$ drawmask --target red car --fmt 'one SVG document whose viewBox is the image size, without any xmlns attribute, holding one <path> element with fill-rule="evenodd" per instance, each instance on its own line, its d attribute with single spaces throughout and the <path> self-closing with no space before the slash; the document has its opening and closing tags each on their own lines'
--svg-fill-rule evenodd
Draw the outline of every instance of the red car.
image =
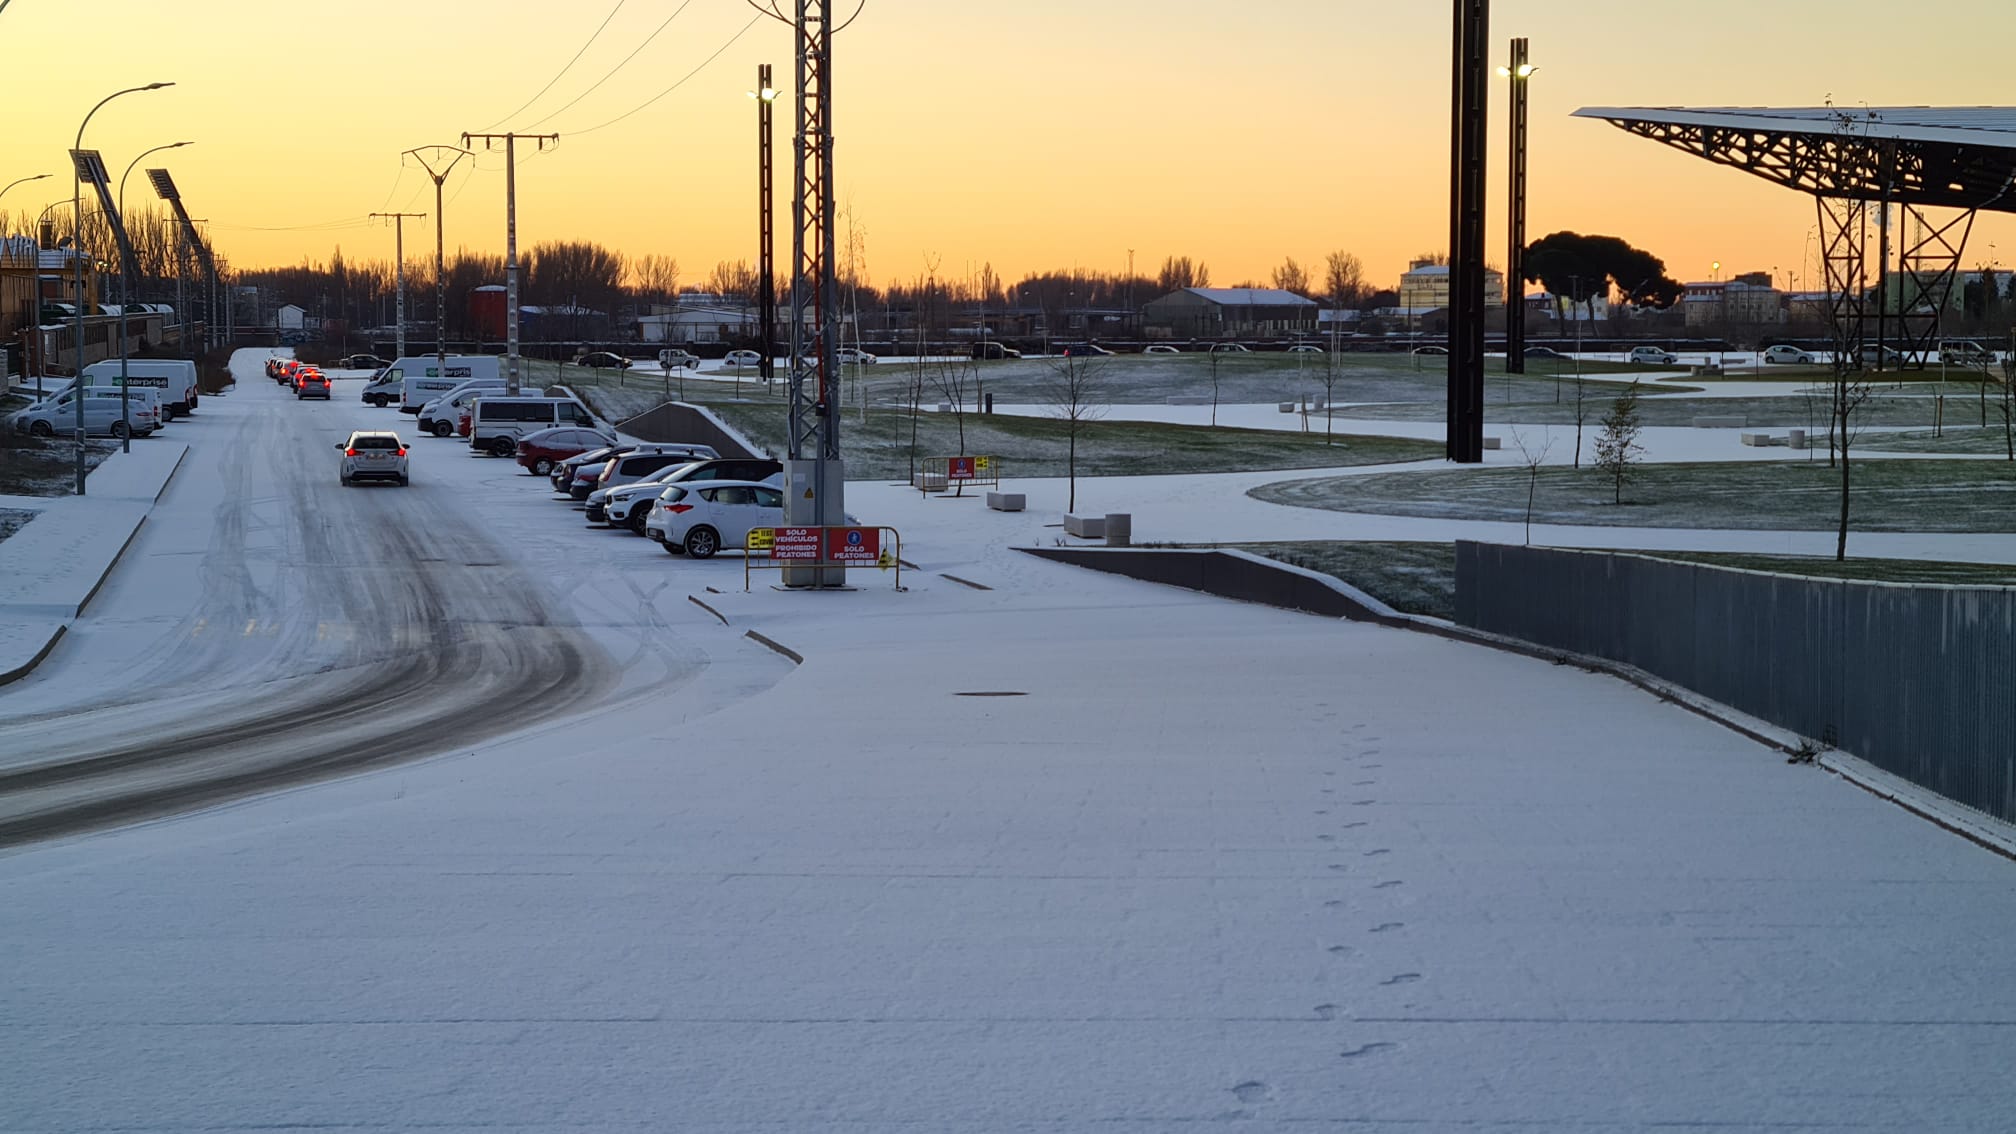
<svg viewBox="0 0 2016 1134">
<path fill-rule="evenodd" d="M 575 426 L 559 426 L 535 431 L 519 438 L 516 450 L 517 462 L 535 475 L 547 476 L 558 462 L 581 453 L 613 445 L 616 439 L 596 430 Z"/>
</svg>

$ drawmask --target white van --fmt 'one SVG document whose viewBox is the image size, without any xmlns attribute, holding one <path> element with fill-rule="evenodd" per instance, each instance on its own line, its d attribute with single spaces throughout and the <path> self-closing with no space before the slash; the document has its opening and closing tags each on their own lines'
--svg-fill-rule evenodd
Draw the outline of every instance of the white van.
<svg viewBox="0 0 2016 1134">
<path fill-rule="evenodd" d="M 84 391 L 84 422 L 87 435 L 120 437 L 125 433 L 129 420 L 134 435 L 144 437 L 152 434 L 159 426 L 158 410 L 144 400 L 138 402 L 121 398 L 119 391 L 87 387 Z M 14 430 L 44 437 L 67 433 L 76 427 L 76 390 L 66 390 L 43 400 L 14 416 Z"/>
<path fill-rule="evenodd" d="M 471 448 L 501 456 L 510 456 L 515 453 L 518 438 L 536 430 L 560 426 L 597 426 L 594 417 L 581 403 L 570 397 L 521 396 L 515 397 L 481 394 L 472 402 L 470 440 Z"/>
<path fill-rule="evenodd" d="M 162 409 L 166 415 L 163 420 L 193 413 L 199 400 L 197 364 L 193 360 L 175 359 L 128 359 L 123 364 L 134 385 L 156 385 L 153 379 L 160 379 L 157 388 L 162 390 Z M 88 364 L 83 371 L 89 385 L 116 385 L 121 372 L 122 362 L 113 358 Z"/>
<path fill-rule="evenodd" d="M 129 419 L 137 421 L 140 416 L 139 407 L 145 406 L 156 426 L 164 424 L 171 419 L 165 403 L 167 379 L 150 379 L 134 376 L 129 395 Z M 105 394 L 116 398 L 121 394 L 118 378 L 115 374 L 109 381 L 96 377 L 88 379 L 87 391 L 96 394 Z M 68 391 L 74 384 L 74 380 L 65 379 L 50 388 L 52 395 Z"/>
<path fill-rule="evenodd" d="M 461 419 L 463 409 L 480 394 L 500 392 L 507 388 L 504 379 L 479 378 L 463 382 L 444 394 L 428 402 L 420 411 L 418 425 L 421 430 L 443 438 L 453 436 Z"/>
<path fill-rule="evenodd" d="M 500 355 L 447 355 L 444 360 L 432 354 L 397 359 L 366 386 L 364 401 L 384 406 L 397 397 L 402 413 L 417 414 L 429 402 L 472 378 L 501 378 Z"/>
</svg>

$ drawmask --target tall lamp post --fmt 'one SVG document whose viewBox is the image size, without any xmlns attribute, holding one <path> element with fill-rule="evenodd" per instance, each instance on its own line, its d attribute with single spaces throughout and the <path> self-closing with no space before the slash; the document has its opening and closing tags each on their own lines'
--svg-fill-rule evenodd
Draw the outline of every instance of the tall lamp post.
<svg viewBox="0 0 2016 1134">
<path fill-rule="evenodd" d="M 434 183 L 436 189 L 437 207 L 435 211 L 437 242 L 436 273 L 437 297 L 436 317 L 437 347 L 437 367 L 445 372 L 445 305 L 446 301 L 443 184 L 454 167 L 462 158 L 471 156 L 468 150 L 456 147 L 436 145 L 405 151 L 404 156 L 411 156 L 422 165 Z M 443 162 L 443 153 L 450 154 L 437 171 L 434 164 Z M 432 162 L 422 151 L 432 151 Z"/>
<path fill-rule="evenodd" d="M 0 197 L 4 197 L 5 193 L 18 185 L 23 183 L 47 178 L 52 175 L 46 173 L 17 179 L 0 188 Z M 4 357 L 0 357 L 0 389 L 5 389 L 5 368 Z M 6 251 L 9 256 L 12 252 L 11 233 L 6 233 L 7 241 Z M 27 359 L 24 352 L 23 364 L 24 368 L 24 378 Z M 4 8 L 6 0 L 0 0 L 0 8 Z"/>
<path fill-rule="evenodd" d="M 86 495 L 86 479 L 84 393 L 82 374 L 85 353 L 84 276 L 81 230 L 82 204 L 80 170 L 73 168 L 73 261 L 75 265 L 76 305 L 75 341 L 76 353 L 73 368 L 72 399 L 75 410 L 74 429 L 75 453 L 75 491 L 78 496 Z M 116 91 L 102 99 L 83 117 L 72 150 L 81 151 L 86 128 L 99 109 L 122 95 L 156 90 L 175 85 L 170 82 L 157 82 Z"/>
<path fill-rule="evenodd" d="M 1528 134 L 1528 79 L 1538 68 L 1528 62 L 1528 39 L 1520 37 L 1511 40 L 1509 65 L 1498 68 L 1498 74 L 1510 80 L 1510 142 L 1509 149 L 1508 256 L 1505 299 L 1507 304 L 1507 374 L 1524 374 L 1525 325 L 1524 286 Z"/>
<path fill-rule="evenodd" d="M 773 207 L 773 104 L 780 92 L 772 87 L 772 67 L 768 63 L 759 65 L 757 89 L 746 93 L 756 102 L 758 112 L 759 216 L 758 318 L 761 347 L 760 377 L 767 386 L 774 377 L 774 331 L 776 319 Z"/>
<path fill-rule="evenodd" d="M 131 429 L 130 425 L 129 360 L 127 309 L 131 301 L 131 281 L 123 271 L 121 277 L 121 304 L 119 330 L 121 373 L 121 419 L 125 429 L 121 439 L 123 452 L 130 452 Z M 122 174 L 119 184 L 117 200 L 120 219 L 124 218 L 123 192 L 127 179 L 135 166 L 149 154 L 192 144 L 188 140 L 154 147 L 143 152 L 134 159 Z"/>
</svg>

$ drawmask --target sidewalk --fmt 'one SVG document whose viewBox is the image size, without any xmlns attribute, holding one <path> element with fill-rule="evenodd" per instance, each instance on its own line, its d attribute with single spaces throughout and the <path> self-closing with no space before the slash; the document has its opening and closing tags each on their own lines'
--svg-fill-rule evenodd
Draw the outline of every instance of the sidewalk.
<svg viewBox="0 0 2016 1134">
<path fill-rule="evenodd" d="M 22 678 L 44 659 L 95 594 L 141 526 L 188 452 L 187 444 L 151 440 L 130 452 L 112 455 L 89 474 L 86 495 L 46 498 L 8 497 L 8 506 L 37 511 L 33 520 L 0 545 L 0 686 Z"/>
</svg>

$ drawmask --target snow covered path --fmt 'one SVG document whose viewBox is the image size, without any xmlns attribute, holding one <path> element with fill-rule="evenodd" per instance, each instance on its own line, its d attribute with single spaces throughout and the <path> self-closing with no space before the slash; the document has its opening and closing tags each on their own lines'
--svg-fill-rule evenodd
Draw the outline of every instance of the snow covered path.
<svg viewBox="0 0 2016 1134">
<path fill-rule="evenodd" d="M 0 1130 L 352 1129 L 1169 1131 L 1222 1120 L 1272 1130 L 2004 1129 L 2016 1106 L 2016 867 L 1862 792 L 1610 679 L 1437 639 L 1252 607 L 1035 561 L 971 531 L 1037 521 L 935 500 L 906 513 L 909 593 L 866 571 L 851 595 L 742 593 L 739 562 L 677 560 L 625 534 L 581 530 L 579 516 L 505 468 L 426 441 L 415 469 L 463 487 L 464 509 L 514 563 L 584 583 L 565 603 L 613 636 L 622 618 L 706 661 L 679 683 L 431 760 L 1 857 Z M 806 656 L 796 669 L 739 636 L 753 627 Z M 849 507 L 877 519 L 900 498 L 859 487 Z"/>
</svg>

